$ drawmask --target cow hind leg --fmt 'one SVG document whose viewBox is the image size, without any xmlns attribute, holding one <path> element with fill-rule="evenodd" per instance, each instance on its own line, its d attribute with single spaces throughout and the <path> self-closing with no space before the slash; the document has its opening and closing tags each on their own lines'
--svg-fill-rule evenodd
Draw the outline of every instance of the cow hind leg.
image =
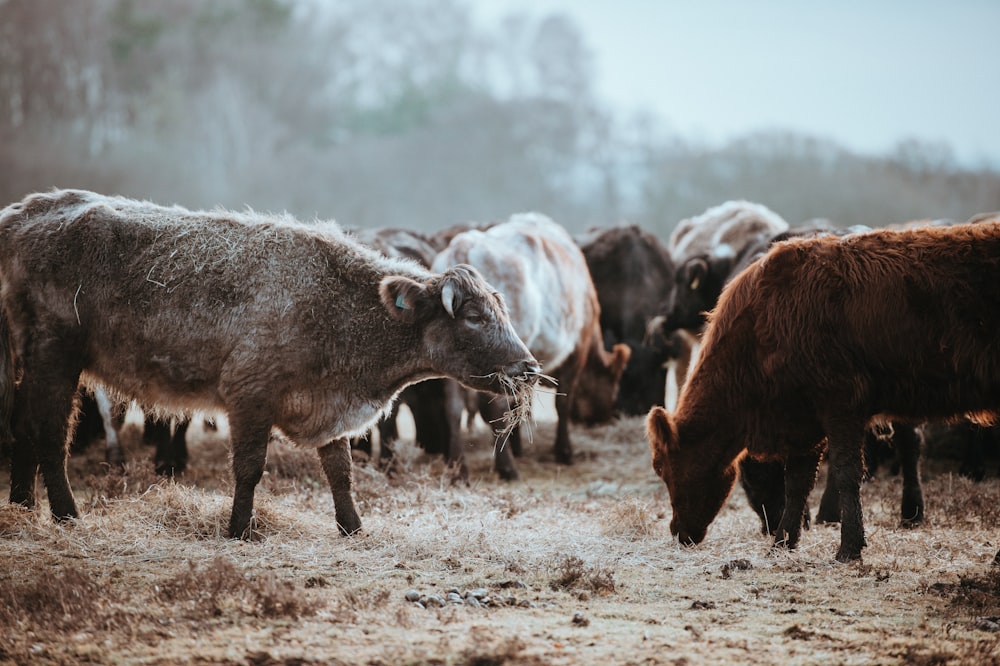
<svg viewBox="0 0 1000 666">
<path fill-rule="evenodd" d="M 338 529 L 345 536 L 353 535 L 361 530 L 361 522 L 356 509 L 352 493 L 352 464 L 350 444 L 347 438 L 335 440 L 318 450 L 321 462 L 332 492 Z"/>
<path fill-rule="evenodd" d="M 67 475 L 68 444 L 72 434 L 79 370 L 66 363 L 53 364 L 57 369 L 51 371 L 37 364 L 29 364 L 26 359 L 24 376 L 15 396 L 14 413 L 14 442 L 11 472 L 11 502 L 31 507 L 35 505 L 35 482 L 36 470 L 41 472 L 47 491 L 51 512 L 58 519 L 75 518 L 79 516 Z"/>
<path fill-rule="evenodd" d="M 836 559 L 843 562 L 861 559 L 861 551 L 866 545 L 860 496 L 860 486 L 864 470 L 862 447 L 865 426 L 859 421 L 840 421 L 827 428 L 830 477 L 828 483 L 835 483 L 840 498 L 841 540 Z"/>
<path fill-rule="evenodd" d="M 271 426 L 270 419 L 266 422 L 255 415 L 247 416 L 230 413 L 232 458 L 232 468 L 235 484 L 233 503 L 229 526 L 229 538 L 251 540 L 255 537 L 252 520 L 255 489 L 263 474 Z"/>
<path fill-rule="evenodd" d="M 906 526 L 914 526 L 920 524 L 924 517 L 924 504 L 920 478 L 919 465 L 922 443 L 922 435 L 917 429 L 909 425 L 899 425 L 895 431 L 896 435 L 895 446 L 897 446 L 900 458 L 903 487 L 901 502 L 901 525 Z"/>
</svg>

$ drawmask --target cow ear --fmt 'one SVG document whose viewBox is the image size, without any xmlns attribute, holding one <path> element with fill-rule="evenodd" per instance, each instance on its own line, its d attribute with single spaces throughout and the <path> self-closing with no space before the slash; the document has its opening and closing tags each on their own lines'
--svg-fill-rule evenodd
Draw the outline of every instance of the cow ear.
<svg viewBox="0 0 1000 666">
<path fill-rule="evenodd" d="M 628 345 L 623 343 L 618 343 L 613 345 L 612 349 L 613 359 L 611 368 L 614 376 L 620 377 L 630 359 L 632 351 Z"/>
<path fill-rule="evenodd" d="M 670 414 L 662 406 L 654 406 L 648 414 L 646 423 L 647 435 L 652 450 L 654 454 L 673 447 L 676 443 L 676 427 Z"/>
<path fill-rule="evenodd" d="M 709 270 L 708 261 L 703 257 L 699 256 L 691 259 L 686 262 L 683 267 L 682 281 L 687 287 L 693 291 L 697 290 L 707 274 Z"/>
<path fill-rule="evenodd" d="M 380 298 L 390 315 L 409 324 L 417 319 L 418 311 L 427 289 L 425 285 L 404 276 L 397 276 L 383 277 L 379 287 Z"/>
</svg>

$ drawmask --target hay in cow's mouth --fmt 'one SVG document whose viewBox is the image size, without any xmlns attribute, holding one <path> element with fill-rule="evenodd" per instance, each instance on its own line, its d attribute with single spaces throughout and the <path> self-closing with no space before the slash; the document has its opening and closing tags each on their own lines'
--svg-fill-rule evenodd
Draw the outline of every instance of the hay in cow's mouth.
<svg viewBox="0 0 1000 666">
<path fill-rule="evenodd" d="M 502 449 L 510 435 L 517 427 L 531 419 L 534 402 L 535 391 L 539 380 L 546 380 L 554 386 L 558 383 L 553 377 L 539 373 L 531 373 L 515 376 L 498 373 L 494 376 L 501 387 L 503 394 L 507 399 L 510 407 L 501 418 L 491 423 L 495 428 L 502 426 L 496 431 L 500 449 Z"/>
</svg>

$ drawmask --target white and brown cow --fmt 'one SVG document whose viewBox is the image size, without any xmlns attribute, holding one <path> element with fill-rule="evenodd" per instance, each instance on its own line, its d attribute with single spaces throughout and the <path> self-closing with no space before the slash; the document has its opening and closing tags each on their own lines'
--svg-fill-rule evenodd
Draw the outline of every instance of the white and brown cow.
<svg viewBox="0 0 1000 666">
<path fill-rule="evenodd" d="M 447 247 L 436 257 L 431 269 L 439 272 L 457 264 L 471 264 L 503 295 L 515 330 L 541 365 L 544 372 L 557 380 L 555 404 L 558 418 L 555 446 L 556 461 L 570 465 L 573 455 L 569 432 L 570 406 L 577 398 L 577 379 L 588 358 L 599 359 L 604 381 L 591 383 L 592 392 L 585 398 L 614 404 L 619 379 L 631 353 L 627 345 L 616 345 L 610 353 L 604 349 L 600 325 L 600 306 L 583 254 L 567 231 L 548 217 L 535 213 L 513 215 L 508 221 L 493 225 L 484 230 L 470 229 L 454 236 Z M 497 440 L 495 466 L 502 479 L 514 479 L 518 476 L 511 453 L 518 453 L 519 437 L 513 432 L 508 447 L 502 439 Z M 481 400 L 480 410 L 487 422 L 494 420 L 496 411 L 505 409 L 501 401 Z M 454 436 L 448 459 L 461 464 L 461 441 Z M 456 406 L 450 418 L 460 417 L 461 408 Z"/>
<path fill-rule="evenodd" d="M 437 275 L 409 261 L 390 259 L 353 241 L 334 223 L 301 224 L 288 217 L 221 211 L 199 212 L 69 189 L 33 195 L 0 211 L 0 442 L 12 443 L 11 502 L 34 506 L 36 473 L 41 469 L 53 515 L 63 519 L 79 515 L 66 474 L 67 447 L 78 384 L 101 384 L 160 413 L 225 412 L 230 424 L 235 492 L 229 528 L 231 537 L 250 537 L 254 490 L 263 472 L 269 434 L 276 427 L 298 444 L 317 448 L 333 493 L 338 526 L 344 534 L 361 529 L 351 492 L 351 460 L 347 437 L 368 431 L 405 386 L 430 377 L 451 377 L 474 389 L 499 391 L 512 381 L 529 394 L 539 367 L 514 330 L 500 296 L 470 266 L 452 266 Z"/>
</svg>

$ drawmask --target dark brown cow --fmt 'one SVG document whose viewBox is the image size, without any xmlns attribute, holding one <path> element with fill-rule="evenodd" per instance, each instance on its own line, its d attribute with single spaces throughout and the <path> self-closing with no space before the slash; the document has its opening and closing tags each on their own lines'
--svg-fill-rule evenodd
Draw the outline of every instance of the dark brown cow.
<svg viewBox="0 0 1000 666">
<path fill-rule="evenodd" d="M 390 259 L 353 241 L 331 222 L 305 226 L 289 218 L 220 211 L 196 212 L 76 190 L 33 195 L 0 211 L 0 437 L 12 437 L 11 502 L 34 506 L 36 471 L 42 470 L 52 512 L 59 519 L 79 515 L 66 474 L 66 448 L 78 384 L 99 383 L 164 413 L 225 412 L 230 422 L 235 488 L 229 535 L 250 538 L 254 490 L 263 472 L 269 435 L 275 427 L 300 445 L 317 448 L 333 492 L 338 526 L 345 535 L 361 528 L 351 493 L 350 437 L 370 429 L 406 385 L 431 377 L 451 376 L 473 388 L 498 391 L 511 381 L 529 393 L 539 366 L 514 331 L 501 298 L 472 267 L 458 266 L 436 275 L 413 263 Z"/>
<path fill-rule="evenodd" d="M 703 351 L 673 415 L 655 406 L 646 420 L 654 468 L 667 485 L 673 508 L 671 531 L 687 544 L 700 542 L 735 484 L 737 460 L 746 453 L 756 458 L 775 458 L 785 461 L 786 500 L 776 539 L 792 548 L 798 541 L 806 498 L 814 483 L 823 441 L 827 441 L 831 480 L 840 492 L 841 542 L 836 559 L 844 561 L 860 558 L 865 541 L 859 491 L 863 468 L 861 450 L 865 429 L 874 420 L 957 419 L 969 414 L 978 419 L 994 418 L 1000 402 L 1000 223 L 876 231 L 839 238 L 825 237 L 781 243 L 728 284 L 708 322 Z"/>
<path fill-rule="evenodd" d="M 556 461 L 570 465 L 573 456 L 569 432 L 570 407 L 577 395 L 577 379 L 588 357 L 593 356 L 604 370 L 599 387 L 587 397 L 613 406 L 620 376 L 631 353 L 627 345 L 616 345 L 611 353 L 604 349 L 599 321 L 600 305 L 582 252 L 564 228 L 544 215 L 527 213 L 512 216 L 508 221 L 490 226 L 484 231 L 472 229 L 457 234 L 433 262 L 433 269 L 440 270 L 460 262 L 473 265 L 502 293 L 509 308 L 514 327 L 547 373 L 557 380 L 556 408 L 558 421 L 555 448 Z M 503 438 L 497 438 L 495 464 L 498 474 L 506 480 L 518 477 L 511 453 L 518 453 L 517 433 L 512 433 L 509 447 Z M 480 412 L 488 423 L 496 419 L 495 409 L 502 408 L 502 401 L 480 401 Z M 451 395 L 450 419 L 460 418 L 464 402 L 459 396 Z M 454 436 L 449 458 L 458 464 L 462 460 L 461 443 Z M 458 433 L 457 423 L 450 431 Z"/>
<path fill-rule="evenodd" d="M 599 299 L 601 313 L 600 319 L 605 348 L 610 351 L 615 343 L 625 343 L 633 352 L 621 377 L 616 408 L 621 413 L 629 415 L 645 414 L 655 404 L 663 404 L 666 381 L 666 365 L 677 352 L 669 337 L 658 334 L 646 335 L 649 321 L 663 312 L 665 297 L 673 287 L 675 268 L 667 248 L 656 236 L 636 225 L 600 229 L 581 239 L 580 245 Z M 612 415 L 580 400 L 573 405 L 574 419 L 587 423 L 606 422 Z M 580 378 L 582 393 L 586 394 L 591 377 L 600 373 L 599 361 L 594 369 L 589 362 Z"/>
</svg>

